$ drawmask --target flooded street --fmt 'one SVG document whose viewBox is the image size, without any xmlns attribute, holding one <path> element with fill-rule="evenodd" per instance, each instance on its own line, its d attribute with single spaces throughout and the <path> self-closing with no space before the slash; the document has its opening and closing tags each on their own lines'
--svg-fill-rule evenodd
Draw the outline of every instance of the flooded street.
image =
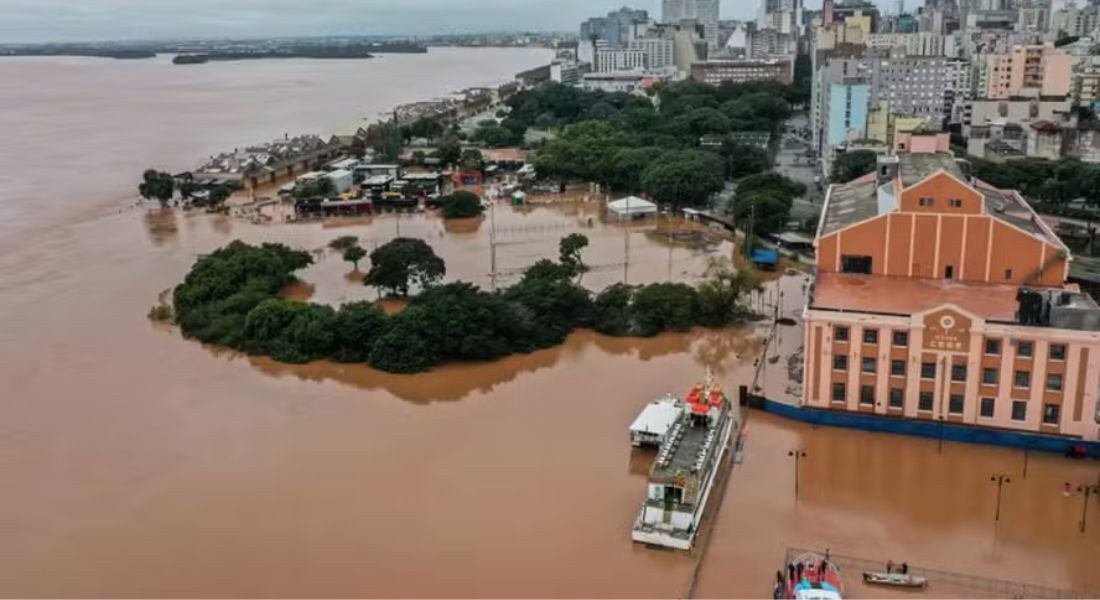
<svg viewBox="0 0 1100 600">
<path fill-rule="evenodd" d="M 761 331 L 698 331 L 646 340 L 612 339 L 581 331 L 556 348 L 485 364 L 449 365 L 418 376 L 386 375 L 365 367 L 322 363 L 296 367 L 201 346 L 145 318 L 160 292 L 178 283 L 198 256 L 236 239 L 320 249 L 338 235 L 358 235 L 368 248 L 400 234 L 425 238 L 447 262 L 448 277 L 490 286 L 489 219 L 447 225 L 431 214 L 263 228 L 224 217 L 131 207 L 130 188 L 148 162 L 187 168 L 208 152 L 326 125 L 326 119 L 354 120 L 367 102 L 297 94 L 295 61 L 262 65 L 287 88 L 270 97 L 271 83 L 241 78 L 234 63 L 191 72 L 216 87 L 190 112 L 180 113 L 175 95 L 135 97 L 153 87 L 194 86 L 125 73 L 148 65 L 70 60 L 32 74 L 37 83 L 11 84 L 30 61 L 0 61 L 0 118 L 9 133 L 0 156 L 0 348 L 0 596 L 374 597 L 677 597 L 687 593 L 696 557 L 634 546 L 629 532 L 643 495 L 649 456 L 631 451 L 627 428 L 642 406 L 665 392 L 681 393 L 711 367 L 729 390 L 751 381 Z M 732 474 L 696 591 L 701 597 L 765 595 L 789 545 L 1068 588 L 1100 588 L 1100 504 L 1093 500 L 1087 532 L 1077 532 L 1081 497 L 1062 498 L 1060 482 L 1096 480 L 1096 465 L 1032 454 L 1027 480 L 1020 478 L 1022 452 L 937 442 L 836 429 L 817 429 L 751 412 L 744 461 Z M 671 244 L 639 225 L 630 231 L 601 221 L 597 202 L 497 210 L 497 260 L 503 286 L 537 258 L 557 255 L 557 239 L 575 231 L 590 236 L 585 283 L 596 289 L 616 282 L 695 281 L 711 256 L 729 256 L 734 247 L 724 242 L 697 248 Z M 351 265 L 322 250 L 291 295 L 332 304 L 375 296 L 348 276 Z M 450 58 L 434 73 L 413 70 L 398 102 L 479 82 L 465 77 L 492 61 L 480 59 L 458 74 Z M 499 60 L 498 80 L 545 60 L 545 51 Z M 994 472 L 1012 473 L 996 531 L 993 520 Z M 338 70 L 322 82 L 390 94 L 375 81 L 346 82 Z M 805 449 L 797 503 L 789 449 Z M 854 598 L 876 595 L 855 585 L 859 573 L 845 573 Z M 62 95 L 52 104 L 38 95 Z"/>
</svg>

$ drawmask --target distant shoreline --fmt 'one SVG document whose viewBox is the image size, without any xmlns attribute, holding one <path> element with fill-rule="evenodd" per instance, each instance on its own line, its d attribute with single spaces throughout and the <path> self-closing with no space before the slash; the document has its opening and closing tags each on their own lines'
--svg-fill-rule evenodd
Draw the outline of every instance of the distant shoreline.
<svg viewBox="0 0 1100 600">
<path fill-rule="evenodd" d="M 312 43 L 306 44 L 294 43 L 270 47 L 238 47 L 209 49 L 192 45 L 161 45 L 133 48 L 125 48 L 84 45 L 30 46 L 0 49 L 0 57 L 66 57 L 105 58 L 123 60 L 143 60 L 157 58 L 160 54 L 174 55 L 173 64 L 203 64 L 209 62 L 282 58 L 291 59 L 372 59 L 378 54 L 424 54 L 429 51 L 426 45 L 401 42 L 387 43 L 360 43 L 333 45 Z"/>
</svg>

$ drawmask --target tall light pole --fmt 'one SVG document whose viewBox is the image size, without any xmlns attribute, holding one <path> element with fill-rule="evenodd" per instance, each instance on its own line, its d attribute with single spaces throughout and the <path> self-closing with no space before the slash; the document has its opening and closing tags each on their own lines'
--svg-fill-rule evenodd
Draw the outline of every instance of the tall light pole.
<svg viewBox="0 0 1100 600">
<path fill-rule="evenodd" d="M 799 492 L 799 464 L 801 459 L 807 458 L 807 453 L 804 451 L 799 449 L 789 451 L 788 456 L 794 458 L 795 488 L 795 497 L 798 498 Z"/>
<path fill-rule="evenodd" d="M 1087 519 L 1087 512 L 1090 496 L 1095 496 L 1100 500 L 1100 484 L 1085 484 L 1079 485 L 1076 489 L 1077 493 L 1082 495 L 1083 504 L 1082 507 L 1082 512 L 1079 524 L 1079 532 L 1084 533 L 1086 529 Z M 1068 482 L 1064 484 L 1065 493 L 1068 497 L 1068 492 L 1070 485 Z"/>
<path fill-rule="evenodd" d="M 1032 442 L 1030 438 L 1025 440 L 1024 447 L 1024 454 L 1022 476 L 1026 479 L 1027 475 L 1029 459 L 1029 453 Z"/>
<path fill-rule="evenodd" d="M 1008 484 L 1011 483 L 1011 479 L 1008 475 L 1002 474 L 995 474 L 991 476 L 991 481 L 997 484 L 996 508 L 995 511 L 995 521 L 999 521 L 1001 506 L 1002 492 L 1004 484 Z"/>
<path fill-rule="evenodd" d="M 939 424 L 939 430 L 938 449 L 938 453 L 942 454 L 944 437 L 945 417 L 941 415 L 937 417 Z"/>
</svg>

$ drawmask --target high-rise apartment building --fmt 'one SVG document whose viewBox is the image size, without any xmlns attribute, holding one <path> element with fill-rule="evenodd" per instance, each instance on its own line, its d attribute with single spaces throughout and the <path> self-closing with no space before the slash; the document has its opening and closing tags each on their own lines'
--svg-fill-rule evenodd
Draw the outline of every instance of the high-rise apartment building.
<svg viewBox="0 0 1100 600">
<path fill-rule="evenodd" d="M 720 0 L 663 0 L 662 9 L 662 22 L 671 24 L 687 20 L 697 21 L 704 28 L 704 37 L 710 49 L 718 48 L 720 11 Z"/>
</svg>

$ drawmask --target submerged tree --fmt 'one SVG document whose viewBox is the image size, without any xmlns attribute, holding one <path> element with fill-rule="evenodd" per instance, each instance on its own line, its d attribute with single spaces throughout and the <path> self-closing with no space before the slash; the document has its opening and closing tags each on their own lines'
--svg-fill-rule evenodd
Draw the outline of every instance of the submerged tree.
<svg viewBox="0 0 1100 600">
<path fill-rule="evenodd" d="M 458 190 L 445 199 L 442 212 L 445 219 L 464 218 L 476 217 L 482 214 L 484 210 L 481 203 L 481 199 L 478 195 L 468 191 L 462 190 Z"/>
<path fill-rule="evenodd" d="M 372 267 L 364 280 L 365 285 L 388 289 L 391 293 L 408 297 L 410 285 L 415 285 L 423 289 L 439 281 L 446 273 L 445 262 L 436 255 L 430 246 L 422 240 L 410 238 L 396 238 L 373 251 L 370 255 Z"/>
<path fill-rule="evenodd" d="M 139 192 L 142 198 L 158 200 L 162 206 L 166 206 L 173 196 L 175 191 L 175 183 L 173 178 L 169 173 L 148 169 L 143 174 L 143 180 L 139 187 Z"/>
<path fill-rule="evenodd" d="M 358 245 L 353 245 L 345 249 L 342 256 L 344 261 L 353 263 L 355 270 L 358 271 L 359 265 L 359 261 L 363 258 L 367 256 L 367 252 Z"/>
<path fill-rule="evenodd" d="M 583 262 L 581 253 L 589 244 L 588 238 L 582 234 L 575 233 L 562 238 L 559 243 L 559 262 L 572 270 L 575 275 L 580 275 L 587 271 L 588 267 Z"/>
<path fill-rule="evenodd" d="M 346 236 L 341 236 L 334 239 L 328 245 L 331 249 L 339 251 L 344 251 L 354 246 L 359 246 L 359 240 L 358 236 L 350 235 L 344 235 Z"/>
</svg>

